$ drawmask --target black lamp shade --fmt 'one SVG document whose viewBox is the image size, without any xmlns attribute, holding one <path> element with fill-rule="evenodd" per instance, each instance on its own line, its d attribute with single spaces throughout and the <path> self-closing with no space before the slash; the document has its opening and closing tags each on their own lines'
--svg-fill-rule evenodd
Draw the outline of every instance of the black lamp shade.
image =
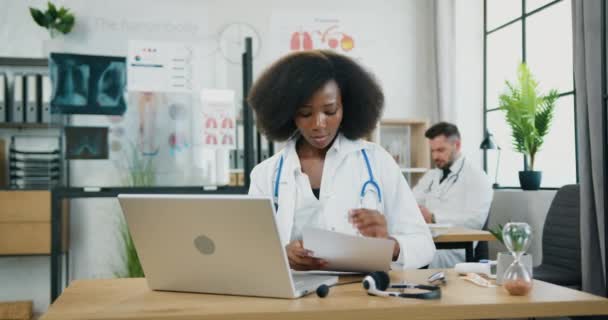
<svg viewBox="0 0 608 320">
<path fill-rule="evenodd" d="M 490 133 L 486 133 L 484 140 L 482 141 L 480 145 L 480 149 L 488 150 L 491 149 L 500 149 L 496 143 L 495 142 L 492 134 Z"/>
</svg>

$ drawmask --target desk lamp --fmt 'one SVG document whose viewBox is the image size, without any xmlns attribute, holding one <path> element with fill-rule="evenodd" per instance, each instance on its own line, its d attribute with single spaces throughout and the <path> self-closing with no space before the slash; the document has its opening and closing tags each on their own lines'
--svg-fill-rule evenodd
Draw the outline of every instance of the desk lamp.
<svg viewBox="0 0 608 320">
<path fill-rule="evenodd" d="M 495 171 L 495 181 L 493 185 L 494 190 L 500 186 L 497 182 L 497 178 L 499 167 L 499 163 L 500 159 L 501 149 L 496 143 L 493 137 L 493 135 L 486 130 L 485 136 L 483 141 L 482 141 L 480 145 L 480 149 L 487 150 L 498 150 L 497 161 Z"/>
</svg>

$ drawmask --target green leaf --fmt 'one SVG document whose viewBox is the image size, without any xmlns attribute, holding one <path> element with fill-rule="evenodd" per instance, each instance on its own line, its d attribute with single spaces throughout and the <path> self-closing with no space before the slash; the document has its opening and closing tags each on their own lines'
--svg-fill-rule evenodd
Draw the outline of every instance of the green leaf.
<svg viewBox="0 0 608 320">
<path fill-rule="evenodd" d="M 44 18 L 46 25 L 47 28 L 52 28 L 55 23 L 55 21 L 56 17 L 52 16 L 50 12 L 48 11 L 47 10 L 44 14 Z"/>
<path fill-rule="evenodd" d="M 57 18 L 58 14 L 58 12 L 55 6 L 50 2 L 48 2 L 48 7 L 47 11 L 49 14 L 53 19 L 53 20 Z"/>
<path fill-rule="evenodd" d="M 64 7 L 61 7 L 58 12 L 57 16 L 60 18 L 62 18 L 70 11 Z"/>
<path fill-rule="evenodd" d="M 39 10 L 31 7 L 29 8 L 30 12 L 30 13 L 34 21 L 40 26 L 45 28 L 49 25 L 46 22 L 44 14 Z"/>
<path fill-rule="evenodd" d="M 118 277 L 128 278 L 141 277 L 145 276 L 134 243 L 125 220 L 124 221 L 124 216 L 122 216 L 118 226 L 121 239 L 122 239 L 122 250 L 123 270 L 113 273 Z"/>
<path fill-rule="evenodd" d="M 55 27 L 55 28 L 64 34 L 65 34 L 69 33 L 72 29 L 74 25 L 74 20 L 75 22 L 74 16 L 70 14 L 67 14 Z"/>
<path fill-rule="evenodd" d="M 58 10 L 56 6 L 52 3 L 48 1 L 46 11 L 42 12 L 42 11 L 34 8 L 30 8 L 30 12 L 35 22 L 40 26 L 46 28 L 53 33 L 54 29 L 64 34 L 69 33 L 72 29 L 74 25 L 75 21 L 74 15 L 69 12 L 69 9 L 62 7 Z"/>
<path fill-rule="evenodd" d="M 539 151 L 549 130 L 553 114 L 555 101 L 558 96 L 555 90 L 550 91 L 547 96 L 542 96 L 538 91 L 538 83 L 533 76 L 525 63 L 522 63 L 518 68 L 516 85 L 506 81 L 507 91 L 499 96 L 499 108 L 505 112 L 506 121 L 510 126 L 512 130 L 512 136 L 513 148 L 518 152 L 525 154 L 529 156 L 532 164 L 530 169 L 533 170 L 535 154 Z"/>
<path fill-rule="evenodd" d="M 504 225 L 500 224 L 498 226 L 493 229 L 491 228 L 489 228 L 489 232 L 499 241 L 504 245 L 503 237 L 502 234 L 503 226 Z"/>
</svg>

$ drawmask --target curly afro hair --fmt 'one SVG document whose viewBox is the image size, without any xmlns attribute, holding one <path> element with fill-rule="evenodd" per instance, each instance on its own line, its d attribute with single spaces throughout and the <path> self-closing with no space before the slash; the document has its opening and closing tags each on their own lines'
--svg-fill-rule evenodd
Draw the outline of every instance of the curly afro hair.
<svg viewBox="0 0 608 320">
<path fill-rule="evenodd" d="M 290 138 L 297 130 L 294 119 L 298 108 L 307 103 L 314 93 L 331 80 L 336 81 L 340 90 L 343 108 L 343 119 L 339 131 L 346 137 L 353 140 L 367 136 L 373 131 L 382 114 L 384 103 L 384 96 L 374 77 L 356 62 L 350 58 L 331 51 L 319 50 L 314 50 L 290 54 L 278 60 L 265 70 L 254 84 L 248 97 L 248 103 L 255 110 L 258 130 L 269 139 L 275 141 L 284 141 Z"/>
</svg>

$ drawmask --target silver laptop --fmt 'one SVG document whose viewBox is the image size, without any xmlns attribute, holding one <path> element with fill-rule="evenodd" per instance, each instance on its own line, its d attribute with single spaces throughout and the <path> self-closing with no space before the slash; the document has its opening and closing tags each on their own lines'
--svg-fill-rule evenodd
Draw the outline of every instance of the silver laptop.
<svg viewBox="0 0 608 320">
<path fill-rule="evenodd" d="M 132 195 L 120 194 L 118 198 L 124 214 L 149 286 L 153 290 L 177 291 L 286 298 L 296 298 L 315 291 L 322 284 L 330 285 L 337 282 L 337 277 L 333 276 L 304 274 L 292 275 L 284 248 L 281 243 L 275 220 L 274 206 L 270 197 L 258 197 L 243 195 Z"/>
</svg>

